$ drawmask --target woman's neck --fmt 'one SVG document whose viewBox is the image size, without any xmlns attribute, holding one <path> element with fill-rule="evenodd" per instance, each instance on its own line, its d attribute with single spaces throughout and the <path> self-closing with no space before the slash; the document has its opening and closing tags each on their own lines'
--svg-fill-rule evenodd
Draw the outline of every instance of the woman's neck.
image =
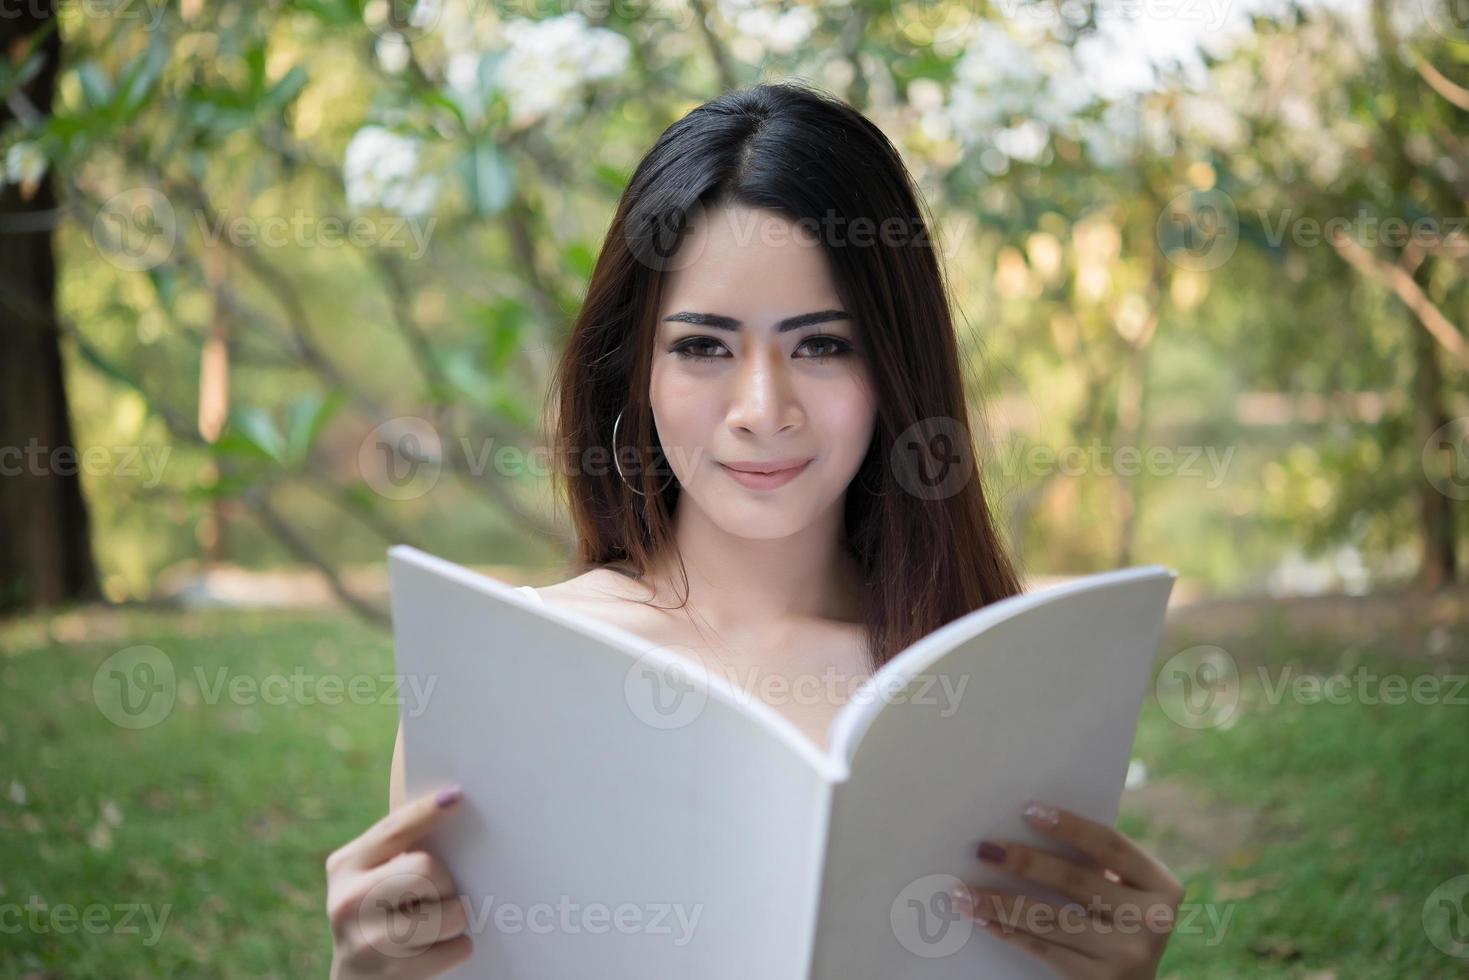
<svg viewBox="0 0 1469 980">
<path fill-rule="evenodd" d="M 843 534 L 844 500 L 840 497 L 826 513 L 796 534 L 781 539 L 750 539 L 729 534 L 684 499 L 674 513 L 676 552 L 658 562 L 651 577 L 661 595 L 672 595 L 681 578 L 679 558 L 688 579 L 689 606 L 719 633 L 743 631 L 753 625 L 813 618 L 855 623 L 861 621 L 861 570 Z"/>
</svg>

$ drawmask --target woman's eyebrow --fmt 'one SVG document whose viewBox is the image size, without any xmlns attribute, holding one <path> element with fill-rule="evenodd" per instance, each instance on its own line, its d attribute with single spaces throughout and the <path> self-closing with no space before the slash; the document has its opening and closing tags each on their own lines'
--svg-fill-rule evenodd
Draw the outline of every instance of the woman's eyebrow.
<svg viewBox="0 0 1469 980">
<path fill-rule="evenodd" d="M 664 318 L 664 322 L 680 322 L 724 330 L 737 331 L 743 322 L 728 316 L 718 314 L 684 311 L 680 311 Z M 831 321 L 849 319 L 849 315 L 844 310 L 828 309 L 803 314 L 783 319 L 776 324 L 776 333 L 782 333 L 808 326 Z"/>
</svg>

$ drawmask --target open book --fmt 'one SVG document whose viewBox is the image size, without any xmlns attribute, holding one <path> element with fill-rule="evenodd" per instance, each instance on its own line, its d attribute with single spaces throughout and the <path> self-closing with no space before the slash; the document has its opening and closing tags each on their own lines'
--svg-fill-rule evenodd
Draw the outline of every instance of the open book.
<svg viewBox="0 0 1469 980">
<path fill-rule="evenodd" d="M 467 800 L 427 845 L 450 867 L 467 907 L 476 952 L 453 976 L 513 980 L 941 980 L 1042 980 L 1050 969 L 956 915 L 945 892 L 958 879 L 1057 901 L 1061 897 L 985 870 L 974 853 L 980 838 L 1021 840 L 1065 852 L 1022 822 L 1021 808 L 1032 797 L 1108 823 L 1115 820 L 1137 722 L 1175 573 L 1157 565 L 1095 575 L 991 604 L 941 627 L 898 654 L 852 692 L 832 723 L 824 752 L 777 710 L 685 656 L 587 616 L 541 604 L 514 587 L 402 545 L 388 551 L 398 671 L 431 693 L 419 711 L 403 710 L 407 791 L 410 797 L 459 782 Z"/>
</svg>

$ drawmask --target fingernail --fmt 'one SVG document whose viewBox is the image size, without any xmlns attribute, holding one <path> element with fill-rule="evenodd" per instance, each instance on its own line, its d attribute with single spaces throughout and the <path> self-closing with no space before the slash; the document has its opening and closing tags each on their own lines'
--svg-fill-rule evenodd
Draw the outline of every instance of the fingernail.
<svg viewBox="0 0 1469 980">
<path fill-rule="evenodd" d="M 973 895 L 968 888 L 961 884 L 950 889 L 949 894 L 954 907 L 961 914 L 969 917 L 976 923 L 982 926 L 989 925 L 989 919 L 979 913 L 975 905 Z"/>
<path fill-rule="evenodd" d="M 1004 861 L 1007 853 L 1004 847 L 988 841 L 979 843 L 977 854 L 980 860 L 995 863 L 1000 863 Z"/>
<path fill-rule="evenodd" d="M 435 797 L 435 802 L 438 807 L 443 808 L 450 806 L 460 800 L 463 795 L 462 787 L 456 784 L 446 788 L 437 793 Z"/>
<path fill-rule="evenodd" d="M 1023 811 L 1023 815 L 1034 823 L 1047 827 L 1055 827 L 1059 821 L 1059 814 L 1056 808 L 1034 802 L 1030 802 Z"/>
<path fill-rule="evenodd" d="M 955 885 L 948 892 L 952 905 L 963 915 L 974 916 L 974 906 L 973 899 L 966 887 L 962 885 Z"/>
</svg>

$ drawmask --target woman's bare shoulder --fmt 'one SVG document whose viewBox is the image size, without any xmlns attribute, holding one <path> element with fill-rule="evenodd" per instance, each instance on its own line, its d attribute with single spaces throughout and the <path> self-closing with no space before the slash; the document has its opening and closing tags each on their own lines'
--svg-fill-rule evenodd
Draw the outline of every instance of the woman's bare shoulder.
<svg viewBox="0 0 1469 980">
<path fill-rule="evenodd" d="M 630 603 L 641 603 L 653 597 L 653 590 L 641 582 L 608 567 L 596 567 L 559 583 L 537 588 L 537 592 L 548 603 L 575 606 L 624 606 Z"/>
<path fill-rule="evenodd" d="M 657 606 L 648 604 L 648 600 L 654 598 L 654 592 L 650 587 L 611 568 L 598 567 L 556 584 L 541 587 L 537 590 L 545 603 L 589 616 L 626 630 L 656 643 L 670 642 L 673 626 L 668 613 Z"/>
</svg>

